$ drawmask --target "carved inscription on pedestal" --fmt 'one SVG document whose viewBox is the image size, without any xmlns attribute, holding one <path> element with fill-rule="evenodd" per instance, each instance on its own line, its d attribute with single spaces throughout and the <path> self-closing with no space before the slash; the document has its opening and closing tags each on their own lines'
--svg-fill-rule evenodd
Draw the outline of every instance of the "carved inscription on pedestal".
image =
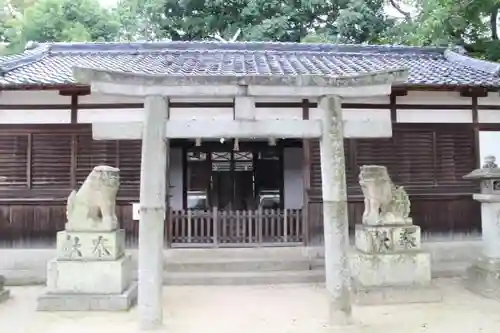
<svg viewBox="0 0 500 333">
<path fill-rule="evenodd" d="M 387 251 L 391 251 L 393 248 L 393 243 L 391 239 L 390 234 L 389 232 L 384 230 L 385 231 L 375 231 L 371 233 L 372 237 L 372 244 L 373 246 L 372 251 L 376 253 L 386 252 Z"/>
<path fill-rule="evenodd" d="M 107 247 L 106 248 L 106 243 L 109 241 L 106 239 L 101 235 L 99 235 L 93 242 L 94 247 L 92 253 L 96 256 L 100 258 L 107 257 L 109 257 L 111 254 Z"/>
<path fill-rule="evenodd" d="M 79 237 L 75 236 L 76 237 L 72 237 L 69 233 L 66 236 L 65 242 L 63 246 L 62 256 L 67 259 L 73 259 L 76 257 L 82 257 L 82 254 L 81 249 L 82 245 Z"/>
<path fill-rule="evenodd" d="M 399 239 L 399 244 L 405 249 L 413 249 L 417 247 L 417 238 L 415 234 L 417 232 L 413 229 L 407 228 L 403 228 L 401 231 Z"/>
</svg>

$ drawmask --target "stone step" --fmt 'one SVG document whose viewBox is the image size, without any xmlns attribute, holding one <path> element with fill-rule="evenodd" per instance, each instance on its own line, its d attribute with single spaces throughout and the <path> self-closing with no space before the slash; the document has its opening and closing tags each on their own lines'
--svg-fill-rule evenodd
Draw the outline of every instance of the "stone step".
<svg viewBox="0 0 500 333">
<path fill-rule="evenodd" d="M 200 272 L 178 273 L 173 272 L 164 274 L 164 284 L 169 285 L 185 286 L 204 285 L 246 285 L 300 283 L 320 283 L 324 282 L 324 272 L 321 270 L 303 270 L 301 271 L 272 271 L 250 272 Z"/>
<path fill-rule="evenodd" d="M 461 277 L 465 276 L 465 271 L 466 273 L 467 268 L 471 266 L 471 262 L 465 261 L 453 261 L 449 262 L 433 262 L 431 265 L 432 274 L 432 278 L 444 278 Z"/>
<path fill-rule="evenodd" d="M 204 261 L 196 260 L 171 261 L 165 263 L 167 272 L 250 272 L 273 271 L 298 271 L 309 270 L 313 267 L 321 266 L 321 263 L 316 263 L 310 260 L 298 258 L 296 259 L 285 258 L 281 259 L 277 258 L 264 259 L 250 258 L 237 258 L 227 259 L 213 259 Z"/>
<path fill-rule="evenodd" d="M 178 248 L 170 249 L 164 251 L 164 257 L 166 261 L 188 261 L 192 260 L 199 261 L 210 261 L 214 259 L 244 259 L 248 260 L 255 259 L 259 259 L 263 260 L 275 258 L 282 259 L 293 259 L 302 258 L 307 255 L 307 248 L 300 246 L 295 247 L 267 247 L 245 248 L 202 248 L 182 249 Z M 136 252 L 136 250 L 129 250 L 132 252 Z"/>
<path fill-rule="evenodd" d="M 408 286 L 378 287 L 360 289 L 353 292 L 353 303 L 360 305 L 380 305 L 397 304 L 420 303 L 441 302 L 443 296 L 440 289 L 431 283 L 430 285 L 420 286 L 416 285 Z"/>
<path fill-rule="evenodd" d="M 165 277 L 170 274 L 193 273 L 207 274 L 212 273 L 216 274 L 220 272 L 229 273 L 259 273 L 264 272 L 276 273 L 292 271 L 300 272 L 313 270 L 317 274 L 324 274 L 324 262 L 321 260 L 311 260 L 311 268 L 307 267 L 303 261 L 293 262 L 276 262 L 271 260 L 266 262 L 260 261 L 252 262 L 249 264 L 241 261 L 231 262 L 228 266 L 228 262 L 204 263 L 200 265 L 194 261 L 185 265 L 175 264 L 172 266 L 168 265 L 165 271 Z M 2 272 L 6 279 L 5 284 L 9 286 L 14 286 L 45 284 L 46 274 L 45 270 L 41 269 L 36 271 L 26 270 L 11 270 Z M 432 278 L 438 278 L 464 276 L 465 270 L 470 266 L 470 262 L 437 262 L 432 264 Z M 254 270 L 255 267 L 259 267 L 259 270 Z M 136 270 L 132 273 L 136 276 Z"/>
</svg>

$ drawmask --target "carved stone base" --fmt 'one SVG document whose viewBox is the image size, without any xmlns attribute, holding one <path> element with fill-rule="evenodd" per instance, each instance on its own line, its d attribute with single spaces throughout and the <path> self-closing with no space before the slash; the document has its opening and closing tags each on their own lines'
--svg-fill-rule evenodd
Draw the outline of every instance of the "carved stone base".
<svg viewBox="0 0 500 333">
<path fill-rule="evenodd" d="M 115 260 L 119 258 L 124 254 L 125 240 L 125 230 L 120 229 L 111 231 L 60 231 L 57 234 L 57 258 L 60 260 L 82 261 L 95 260 Z"/>
<path fill-rule="evenodd" d="M 37 310 L 40 311 L 126 311 L 136 304 L 137 300 L 137 283 L 133 282 L 126 290 L 119 294 L 90 294 L 68 293 L 52 293 L 48 292 L 42 295 L 38 299 Z"/>
<path fill-rule="evenodd" d="M 368 254 L 357 250 L 353 257 L 352 272 L 354 286 L 360 288 L 379 287 L 402 286 L 420 285 L 425 286 L 429 284 L 431 279 L 431 271 L 430 254 L 420 251 L 411 251 L 394 253 L 376 254 Z"/>
<path fill-rule="evenodd" d="M 5 278 L 2 276 L 0 276 L 0 303 L 7 300 L 8 299 L 10 295 L 10 291 L 5 289 L 4 290 L 4 286 Z"/>
<path fill-rule="evenodd" d="M 47 292 L 52 293 L 77 294 L 119 294 L 128 288 L 132 280 L 132 273 L 133 267 L 130 255 L 125 255 L 117 260 L 111 261 L 74 261 L 53 259 L 48 263 L 47 276 Z"/>
<path fill-rule="evenodd" d="M 381 287 L 361 288 L 353 290 L 353 303 L 360 305 L 382 305 L 393 304 L 416 303 L 423 303 L 438 302 L 442 301 L 442 292 L 437 288 L 431 284 L 426 286 L 418 285 L 399 286 L 389 287 Z"/>
<path fill-rule="evenodd" d="M 357 250 L 367 253 L 371 253 L 375 254 L 380 253 L 390 253 L 398 251 L 417 250 L 421 248 L 421 234 L 420 227 L 415 225 L 387 225 L 371 226 L 358 224 L 355 228 L 355 246 Z"/>
<path fill-rule="evenodd" d="M 465 280 L 465 287 L 469 290 L 484 297 L 493 299 L 500 300 L 500 261 L 489 261 L 486 259 L 478 260 L 478 261 L 467 270 Z"/>
</svg>

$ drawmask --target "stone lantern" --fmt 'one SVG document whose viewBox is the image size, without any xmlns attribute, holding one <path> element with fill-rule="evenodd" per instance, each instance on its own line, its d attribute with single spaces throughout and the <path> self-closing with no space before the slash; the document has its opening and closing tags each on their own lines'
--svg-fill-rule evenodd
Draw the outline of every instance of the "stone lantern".
<svg viewBox="0 0 500 333">
<path fill-rule="evenodd" d="M 466 288 L 476 293 L 489 298 L 495 298 L 500 299 L 500 196 L 500 169 L 495 162 L 495 156 L 487 156 L 482 167 L 471 172 L 463 177 L 465 179 L 476 180 L 480 182 L 480 193 L 473 194 L 473 198 L 481 203 L 482 247 L 482 254 L 472 266 L 467 270 L 466 277 Z"/>
</svg>

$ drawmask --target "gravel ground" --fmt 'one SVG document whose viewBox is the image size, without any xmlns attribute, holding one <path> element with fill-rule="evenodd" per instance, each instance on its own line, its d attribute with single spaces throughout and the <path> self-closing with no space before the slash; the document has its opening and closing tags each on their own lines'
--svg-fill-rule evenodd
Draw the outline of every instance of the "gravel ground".
<svg viewBox="0 0 500 333">
<path fill-rule="evenodd" d="M 486 299 L 474 295 L 462 288 L 460 279 L 438 279 L 435 284 L 442 289 L 444 300 L 440 303 L 355 307 L 353 314 L 355 323 L 346 327 L 327 327 L 327 312 L 326 294 L 322 286 L 308 285 L 180 287 L 165 287 L 164 292 L 164 327 L 158 332 L 181 333 L 317 333 L 325 332 L 334 333 L 405 333 L 424 332 L 441 333 L 445 332 L 462 333 L 500 333 L 500 302 Z M 123 313 L 71 313 L 67 312 L 53 313 L 35 312 L 36 298 L 42 291 L 42 287 L 11 287 L 12 298 L 0 306 L 0 332 L 17 333 L 91 333 L 110 332 L 125 333 L 138 332 L 136 309 Z"/>
</svg>

